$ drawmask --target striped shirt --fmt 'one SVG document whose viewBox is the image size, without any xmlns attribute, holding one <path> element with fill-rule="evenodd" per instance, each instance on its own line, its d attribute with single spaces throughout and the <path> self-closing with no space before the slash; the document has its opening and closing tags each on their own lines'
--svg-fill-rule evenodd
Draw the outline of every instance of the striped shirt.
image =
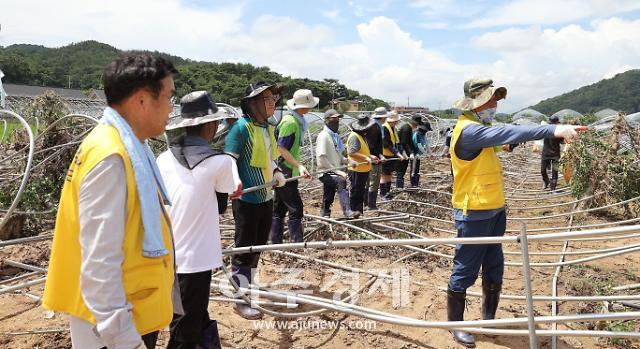
<svg viewBox="0 0 640 349">
<path fill-rule="evenodd" d="M 271 144 L 268 132 L 268 127 L 274 127 L 270 125 L 255 127 L 263 132 L 252 135 L 250 134 L 248 124 L 253 122 L 253 125 L 258 126 L 258 124 L 254 122 L 247 116 L 243 116 L 233 125 L 228 134 L 226 139 L 225 152 L 235 157 L 239 175 L 244 189 L 261 185 L 272 181 L 274 169 L 278 166 L 272 161 L 268 161 L 269 165 L 267 168 L 251 167 L 251 159 L 253 152 L 253 137 L 263 136 L 266 146 L 266 155 L 270 154 L 272 146 L 278 146 L 275 144 Z M 240 200 L 254 204 L 266 202 L 273 198 L 273 193 L 271 188 L 266 188 L 260 190 L 245 194 L 240 197 Z"/>
</svg>

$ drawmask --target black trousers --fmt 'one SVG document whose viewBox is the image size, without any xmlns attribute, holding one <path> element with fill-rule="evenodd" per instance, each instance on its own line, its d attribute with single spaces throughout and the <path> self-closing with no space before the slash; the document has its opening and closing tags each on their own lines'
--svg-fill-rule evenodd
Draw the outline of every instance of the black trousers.
<svg viewBox="0 0 640 349">
<path fill-rule="evenodd" d="M 156 346 L 157 339 L 158 337 L 159 331 L 156 331 L 149 333 L 142 336 L 142 339 L 147 349 L 154 349 Z M 107 347 L 103 347 L 100 349 L 108 349 Z"/>
<path fill-rule="evenodd" d="M 547 185 L 551 184 L 554 190 L 557 183 L 558 177 L 558 159 L 552 158 L 547 159 L 541 159 L 541 175 L 544 183 Z M 547 170 L 551 169 L 552 176 L 550 183 Z"/>
<path fill-rule="evenodd" d="M 409 165 L 409 160 L 404 160 L 400 161 L 396 161 L 396 173 L 397 177 L 403 178 L 405 175 L 407 171 L 407 169 Z"/>
<path fill-rule="evenodd" d="M 349 171 L 348 175 L 350 182 L 350 207 L 352 211 L 356 211 L 363 212 L 363 203 L 366 192 L 365 186 L 368 180 L 369 172 L 361 172 Z"/>
<path fill-rule="evenodd" d="M 298 181 L 294 180 L 286 183 L 284 186 L 275 188 L 274 207 L 273 215 L 280 218 L 284 218 L 288 211 L 290 219 L 302 219 L 304 212 L 304 207 L 298 188 Z"/>
<path fill-rule="evenodd" d="M 396 164 L 400 162 L 399 160 L 396 160 L 392 161 L 388 161 L 381 164 L 381 171 L 382 175 L 392 175 L 394 171 L 397 171 L 398 164 Z M 397 156 L 388 156 L 387 159 L 393 159 L 397 158 Z"/>
<path fill-rule="evenodd" d="M 208 311 L 209 297 L 212 270 L 202 272 L 183 274 L 177 274 L 179 283 L 182 302 L 185 314 L 181 315 L 174 314 L 173 320 L 170 326 L 170 338 L 167 349 L 195 349 L 202 338 L 203 331 L 210 325 L 210 319 Z"/>
<path fill-rule="evenodd" d="M 342 177 L 334 173 L 324 173 L 319 179 L 323 184 L 323 195 L 322 208 L 325 210 L 330 210 L 335 198 L 335 193 L 346 188 L 346 180 Z"/>
<path fill-rule="evenodd" d="M 263 245 L 267 243 L 271 227 L 273 208 L 273 200 L 262 203 L 256 204 L 246 202 L 239 200 L 232 200 L 232 207 L 235 223 L 235 246 L 240 247 L 259 245 Z M 232 258 L 232 263 L 234 266 L 256 268 L 259 260 L 260 252 L 255 253 L 235 254 Z"/>
</svg>

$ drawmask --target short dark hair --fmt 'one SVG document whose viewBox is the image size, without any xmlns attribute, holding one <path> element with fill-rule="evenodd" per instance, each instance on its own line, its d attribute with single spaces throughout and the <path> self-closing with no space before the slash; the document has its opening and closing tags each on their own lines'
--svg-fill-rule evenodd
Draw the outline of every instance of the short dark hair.
<svg viewBox="0 0 640 349">
<path fill-rule="evenodd" d="M 108 105 L 118 104 L 140 89 L 147 87 L 154 97 L 157 98 L 162 88 L 162 80 L 171 74 L 179 73 L 172 62 L 162 57 L 153 55 L 146 53 L 137 53 L 133 54 L 128 54 L 117 59 L 107 65 L 102 76 L 102 80 Z"/>
</svg>

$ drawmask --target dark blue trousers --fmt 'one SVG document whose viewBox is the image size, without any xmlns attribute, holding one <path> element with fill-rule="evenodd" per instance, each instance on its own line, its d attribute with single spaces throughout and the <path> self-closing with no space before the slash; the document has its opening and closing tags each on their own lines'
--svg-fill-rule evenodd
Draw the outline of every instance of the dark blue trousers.
<svg viewBox="0 0 640 349">
<path fill-rule="evenodd" d="M 468 244 L 463 245 L 457 244 L 455 250 L 455 254 L 453 264 L 453 269 L 449 283 L 449 288 L 454 291 L 459 292 L 464 291 L 475 283 L 482 266 L 482 277 L 496 283 L 502 283 L 504 270 L 504 258 L 501 244 L 472 245 Z M 456 227 L 458 231 L 458 237 L 498 237 L 504 235 L 506 228 L 506 211 L 502 211 L 490 219 L 474 221 L 456 221 Z"/>
</svg>

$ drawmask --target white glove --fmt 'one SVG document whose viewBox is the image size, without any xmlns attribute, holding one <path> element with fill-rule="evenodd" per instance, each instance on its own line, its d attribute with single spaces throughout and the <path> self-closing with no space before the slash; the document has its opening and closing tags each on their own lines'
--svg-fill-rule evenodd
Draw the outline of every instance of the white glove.
<svg viewBox="0 0 640 349">
<path fill-rule="evenodd" d="M 306 177 L 310 177 L 310 173 L 309 172 L 304 165 L 299 165 L 298 170 L 300 175 L 302 175 Z"/>
<path fill-rule="evenodd" d="M 415 157 L 413 153 L 409 155 L 409 159 L 412 160 L 414 160 Z"/>
<path fill-rule="evenodd" d="M 564 138 L 568 142 L 578 137 L 577 131 L 583 131 L 589 129 L 585 126 L 563 125 L 559 125 L 555 127 L 554 136 L 557 138 Z"/>
<path fill-rule="evenodd" d="M 273 179 L 276 183 L 276 187 L 281 187 L 285 185 L 286 184 L 286 180 L 282 172 L 280 171 L 275 171 L 273 177 Z"/>
</svg>

